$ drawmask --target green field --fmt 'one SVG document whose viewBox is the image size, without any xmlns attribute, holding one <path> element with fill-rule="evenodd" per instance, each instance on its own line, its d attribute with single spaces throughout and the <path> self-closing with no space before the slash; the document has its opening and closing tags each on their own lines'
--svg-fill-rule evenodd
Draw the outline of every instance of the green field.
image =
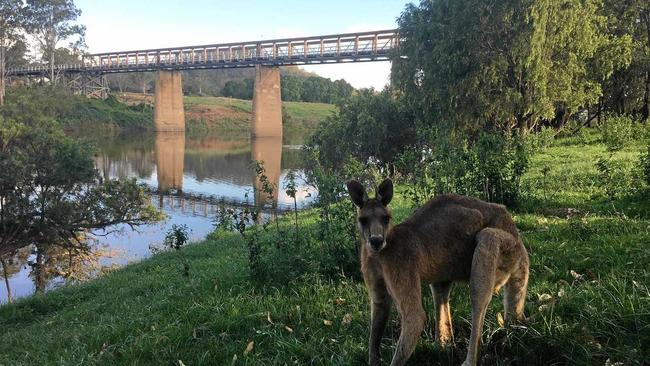
<svg viewBox="0 0 650 366">
<path fill-rule="evenodd" d="M 0 365 L 91 365 L 95 364 L 164 365 L 339 365 L 364 364 L 366 360 L 369 314 L 365 289 L 356 272 L 331 279 L 308 272 L 292 275 L 273 273 L 266 284 L 255 284 L 248 275 L 248 250 L 240 237 L 232 233 L 184 248 L 192 272 L 189 280 L 182 277 L 177 253 L 163 253 L 111 273 L 87 284 L 59 289 L 42 296 L 34 296 L 0 308 Z M 606 152 L 596 135 L 587 133 L 586 137 L 555 140 L 554 144 L 535 155 L 524 181 L 525 193 L 523 202 L 513 213 L 531 258 L 530 283 L 526 306 L 527 326 L 505 329 L 498 325 L 497 313 L 502 311 L 501 296 L 495 296 L 490 307 L 483 336 L 482 365 L 539 365 L 560 364 L 583 365 L 647 365 L 650 361 L 650 248 L 650 205 L 647 192 L 616 201 L 614 207 L 605 198 L 596 182 L 595 160 Z M 458 284 L 451 295 L 456 345 L 446 351 L 433 344 L 430 321 L 409 365 L 458 365 L 464 359 L 470 325 L 467 285 Z M 382 348 L 385 361 L 391 357 L 400 329 L 394 311 Z M 411 210 L 398 185 L 394 205 L 395 221 L 401 221 Z M 617 153 L 616 159 L 633 165 L 643 148 L 640 143 Z M 301 214 L 302 234 L 317 230 L 315 209 Z M 425 295 L 425 306 L 430 317 L 433 313 L 432 301 Z M 291 222 L 283 220 L 282 227 L 290 231 Z M 273 241 L 273 230 L 263 234 Z"/>
</svg>

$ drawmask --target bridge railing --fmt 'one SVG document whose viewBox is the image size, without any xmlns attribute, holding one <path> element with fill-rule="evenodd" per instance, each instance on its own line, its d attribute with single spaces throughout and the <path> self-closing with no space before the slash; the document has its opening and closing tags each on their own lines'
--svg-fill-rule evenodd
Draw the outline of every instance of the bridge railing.
<svg viewBox="0 0 650 366">
<path fill-rule="evenodd" d="M 295 64 L 387 60 L 391 51 L 399 45 L 397 30 L 383 30 L 379 31 L 282 39 L 183 47 L 92 54 L 83 56 L 79 64 L 61 65 L 56 67 L 56 71 L 81 71 L 114 72 L 145 71 L 170 68 L 175 69 L 210 68 L 248 66 L 255 64 L 288 65 Z M 19 69 L 9 69 L 7 74 L 25 74 L 49 71 L 47 66 L 33 66 Z"/>
</svg>

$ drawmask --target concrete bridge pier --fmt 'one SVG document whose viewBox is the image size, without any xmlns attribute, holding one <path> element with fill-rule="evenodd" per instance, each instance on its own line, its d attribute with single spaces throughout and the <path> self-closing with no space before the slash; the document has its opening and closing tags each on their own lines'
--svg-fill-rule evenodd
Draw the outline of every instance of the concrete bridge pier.
<svg viewBox="0 0 650 366">
<path fill-rule="evenodd" d="M 155 82 L 154 111 L 154 122 L 156 131 L 180 132 L 185 130 L 185 121 L 183 101 L 181 71 L 172 71 L 162 70 L 157 72 L 157 76 Z"/>
<path fill-rule="evenodd" d="M 282 135 L 282 112 L 280 74 L 280 69 L 276 66 L 265 66 L 257 65 L 255 68 L 255 76 L 252 109 L 253 111 L 252 116 L 251 137 L 276 137 L 281 139 Z"/>
</svg>

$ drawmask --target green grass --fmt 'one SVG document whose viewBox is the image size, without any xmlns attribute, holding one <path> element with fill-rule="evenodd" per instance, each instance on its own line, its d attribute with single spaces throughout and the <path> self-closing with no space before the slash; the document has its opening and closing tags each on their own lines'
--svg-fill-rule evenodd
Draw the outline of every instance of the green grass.
<svg viewBox="0 0 650 366">
<path fill-rule="evenodd" d="M 369 313 L 364 285 L 353 276 L 327 278 L 310 273 L 288 280 L 285 273 L 272 273 L 266 285 L 255 285 L 248 274 L 246 245 L 237 235 L 226 235 L 184 248 L 191 267 L 191 280 L 183 278 L 176 253 L 164 253 L 124 268 L 86 284 L 58 289 L 43 296 L 34 296 L 0 308 L 0 365 L 96 365 L 130 364 L 199 365 L 280 365 L 284 364 L 335 365 L 365 364 L 366 360 Z M 650 201 L 647 192 L 616 201 L 617 213 L 612 210 L 595 181 L 595 158 L 606 150 L 595 138 L 579 145 L 575 139 L 563 139 L 536 155 L 524 180 L 529 190 L 522 205 L 513 213 L 531 257 L 530 283 L 525 312 L 532 319 L 526 327 L 503 329 L 497 324 L 496 315 L 502 308 L 500 295 L 492 301 L 486 322 L 481 355 L 483 365 L 548 365 L 553 364 L 604 365 L 607 360 L 636 366 L 650 363 L 650 277 L 648 267 L 650 260 Z M 427 327 L 409 365 L 458 365 L 464 358 L 470 326 L 469 298 L 466 284 L 458 284 L 451 295 L 456 345 L 444 351 L 432 342 L 432 332 Z M 385 361 L 391 357 L 400 329 L 395 313 L 389 323 L 382 351 Z M 411 210 L 397 189 L 394 207 L 396 221 L 402 220 Z M 635 144 L 614 157 L 633 164 L 643 146 Z M 316 230 L 316 211 L 302 212 L 303 234 Z M 542 166 L 551 165 L 547 183 L 542 184 Z M 433 315 L 432 301 L 425 295 L 427 313 Z M 317 253 L 311 252 L 309 260 L 318 261 Z M 341 323 L 345 316 L 352 316 L 349 324 Z M 245 352 L 250 342 L 254 342 L 251 352 Z M 283 222 L 284 231 L 291 227 L 289 222 Z M 265 235 L 273 241 L 273 229 Z"/>
<path fill-rule="evenodd" d="M 250 133 L 250 126 L 252 115 L 252 101 L 221 97 L 211 97 L 185 96 L 184 101 L 186 109 L 214 106 L 222 107 L 233 114 L 226 113 L 195 118 L 189 118 L 186 122 L 187 132 L 190 134 L 201 135 L 211 131 L 217 131 L 230 137 L 248 137 Z M 285 144 L 299 144 L 303 143 L 305 136 L 311 134 L 319 123 L 336 111 L 336 106 L 330 104 L 299 102 L 282 102 L 283 110 L 283 132 Z"/>
<path fill-rule="evenodd" d="M 153 115 L 153 108 L 143 105 L 135 106 L 128 106 L 113 98 L 102 100 L 91 99 L 80 97 L 72 97 L 69 111 L 59 118 L 67 126 L 74 128 L 80 128 L 101 125 L 105 128 L 136 129 L 147 129 L 152 125 Z"/>
</svg>

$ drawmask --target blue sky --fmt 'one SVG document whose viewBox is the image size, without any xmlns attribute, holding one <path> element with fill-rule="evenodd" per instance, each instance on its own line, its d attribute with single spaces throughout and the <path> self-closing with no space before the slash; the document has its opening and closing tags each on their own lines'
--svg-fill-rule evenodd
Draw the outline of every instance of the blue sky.
<svg viewBox="0 0 650 366">
<path fill-rule="evenodd" d="M 104 0 L 75 0 L 76 5 L 83 11 L 79 21 L 87 27 L 86 41 L 90 52 L 97 52 L 204 44 L 274 38 L 338 33 L 396 28 L 396 19 L 409 1 L 405 0 L 297 1 L 214 1 L 200 0 L 196 1 Z M 333 79 L 345 78 L 356 87 L 369 87 L 382 88 L 388 79 L 390 67 L 388 62 L 310 66 L 304 68 Z"/>
</svg>

